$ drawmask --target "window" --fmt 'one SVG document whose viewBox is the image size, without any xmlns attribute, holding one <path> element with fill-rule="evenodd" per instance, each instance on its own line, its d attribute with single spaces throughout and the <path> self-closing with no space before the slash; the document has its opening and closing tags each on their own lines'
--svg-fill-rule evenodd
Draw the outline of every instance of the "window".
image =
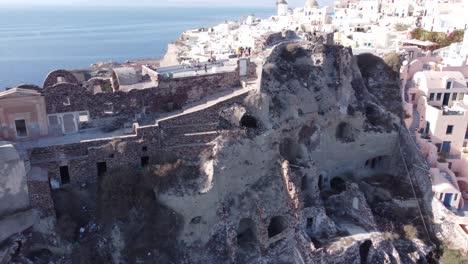
<svg viewBox="0 0 468 264">
<path fill-rule="evenodd" d="M 453 81 L 447 81 L 446 85 L 446 89 L 449 89 L 453 88 Z"/>
<path fill-rule="evenodd" d="M 84 123 L 89 121 L 89 117 L 88 112 L 80 112 L 79 115 L 79 121 L 80 123 Z"/>
<path fill-rule="evenodd" d="M 19 120 L 15 120 L 15 124 L 17 137 L 27 137 L 28 135 L 26 124 L 26 121 L 23 119 Z"/>
<path fill-rule="evenodd" d="M 463 101 L 464 100 L 464 96 L 465 94 L 464 93 L 460 93 L 458 97 L 458 100 Z"/>
<path fill-rule="evenodd" d="M 464 148 L 468 146 L 468 142 L 465 141 L 463 144 L 463 146 Z"/>
<path fill-rule="evenodd" d="M 447 127 L 446 134 L 448 135 L 452 135 L 453 134 L 453 130 L 454 126 L 452 125 L 448 125 Z"/>
<path fill-rule="evenodd" d="M 441 145 L 442 147 L 441 143 L 437 143 L 435 144 L 437 148 L 438 153 L 439 152 L 441 151 Z"/>
<path fill-rule="evenodd" d="M 70 106 L 71 105 L 70 98 L 67 96 L 66 95 L 65 101 L 63 103 L 64 106 Z"/>
<path fill-rule="evenodd" d="M 434 101 L 434 98 L 435 94 L 434 93 L 430 93 L 430 96 L 429 101 Z"/>
<path fill-rule="evenodd" d="M 148 151 L 148 147 L 147 146 L 143 146 L 142 149 L 143 153 L 144 152 Z"/>
<path fill-rule="evenodd" d="M 436 101 L 440 101 L 442 97 L 442 93 L 437 93 L 437 96 Z"/>
<path fill-rule="evenodd" d="M 458 93 L 453 93 L 452 96 L 452 100 L 457 100 Z"/>
<path fill-rule="evenodd" d="M 48 118 L 49 122 L 49 126 L 55 126 L 59 125 L 59 120 L 57 115 L 50 115 Z"/>
<path fill-rule="evenodd" d="M 62 83 L 66 82 L 65 77 L 61 76 L 58 76 L 57 79 L 57 83 Z"/>
</svg>

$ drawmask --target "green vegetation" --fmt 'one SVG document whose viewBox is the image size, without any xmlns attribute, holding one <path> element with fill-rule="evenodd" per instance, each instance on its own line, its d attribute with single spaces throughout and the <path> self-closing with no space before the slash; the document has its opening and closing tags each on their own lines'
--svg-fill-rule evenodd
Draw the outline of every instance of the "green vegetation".
<svg viewBox="0 0 468 264">
<path fill-rule="evenodd" d="M 395 52 L 392 52 L 385 55 L 384 58 L 385 63 L 396 73 L 399 73 L 401 68 L 402 64 L 401 58 L 399 53 Z"/>
<path fill-rule="evenodd" d="M 102 92 L 113 92 L 113 89 L 111 84 L 109 83 L 111 82 L 105 82 L 102 86 L 101 88 Z"/>
<path fill-rule="evenodd" d="M 463 41 L 464 31 L 465 30 L 455 30 L 455 31 L 448 34 L 447 33 L 439 32 L 433 32 L 417 28 L 411 32 L 411 36 L 415 39 L 417 39 L 423 41 L 430 41 L 436 43 L 440 48 L 449 46 L 453 43 L 455 43 Z"/>
<path fill-rule="evenodd" d="M 468 264 L 468 258 L 464 257 L 459 251 L 455 250 L 447 249 L 449 248 L 445 247 L 443 249 L 443 253 L 440 259 L 440 263 L 443 264 Z"/>
<path fill-rule="evenodd" d="M 414 240 L 418 238 L 418 232 L 416 227 L 412 225 L 405 225 L 403 229 L 405 234 L 405 237 L 410 240 Z"/>
<path fill-rule="evenodd" d="M 411 25 L 407 24 L 397 23 L 394 28 L 396 29 L 394 30 L 401 32 L 401 31 L 405 31 L 410 28 Z"/>
<path fill-rule="evenodd" d="M 439 162 L 443 163 L 447 162 L 448 154 L 444 152 L 440 152 L 439 155 L 438 163 Z"/>
</svg>

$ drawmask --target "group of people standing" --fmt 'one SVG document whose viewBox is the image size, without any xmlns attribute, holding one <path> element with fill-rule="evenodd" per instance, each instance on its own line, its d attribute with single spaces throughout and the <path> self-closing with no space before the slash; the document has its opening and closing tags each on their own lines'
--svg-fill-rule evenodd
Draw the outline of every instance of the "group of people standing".
<svg viewBox="0 0 468 264">
<path fill-rule="evenodd" d="M 236 53 L 238 57 L 249 56 L 251 55 L 251 51 L 252 51 L 251 47 L 245 47 L 247 48 L 242 47 L 238 47 L 236 51 Z"/>
</svg>

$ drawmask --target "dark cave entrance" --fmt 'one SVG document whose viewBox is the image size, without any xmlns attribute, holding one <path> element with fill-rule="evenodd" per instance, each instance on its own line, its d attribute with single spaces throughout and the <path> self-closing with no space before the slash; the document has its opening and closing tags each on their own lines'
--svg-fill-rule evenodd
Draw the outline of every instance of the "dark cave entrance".
<svg viewBox="0 0 468 264">
<path fill-rule="evenodd" d="M 256 118 L 248 114 L 246 114 L 241 118 L 240 123 L 241 127 L 250 128 L 256 128 L 258 127 L 258 123 Z"/>
<path fill-rule="evenodd" d="M 339 177 L 335 177 L 330 181 L 330 185 L 331 189 L 335 191 L 340 193 L 345 191 L 346 189 L 346 185 L 345 181 L 341 178 Z"/>
<path fill-rule="evenodd" d="M 269 238 L 273 237 L 280 234 L 281 233 L 286 230 L 287 226 L 287 222 L 285 217 L 281 216 L 276 216 L 271 219 L 268 228 L 268 234 Z"/>
<path fill-rule="evenodd" d="M 97 164 L 97 168 L 98 178 L 102 178 L 105 174 L 107 171 L 107 166 L 106 162 L 100 162 L 98 163 Z"/>
<path fill-rule="evenodd" d="M 359 249 L 360 255 L 361 264 L 367 264 L 368 262 L 368 257 L 370 249 L 372 246 L 373 245 L 371 240 L 367 240 L 361 244 Z"/>
</svg>

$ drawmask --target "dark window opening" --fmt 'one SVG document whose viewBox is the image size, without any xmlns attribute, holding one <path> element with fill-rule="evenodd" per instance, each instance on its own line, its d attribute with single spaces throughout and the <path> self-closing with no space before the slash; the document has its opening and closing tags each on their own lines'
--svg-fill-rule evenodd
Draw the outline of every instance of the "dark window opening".
<svg viewBox="0 0 468 264">
<path fill-rule="evenodd" d="M 97 163 L 97 165 L 98 177 L 100 177 L 104 176 L 107 171 L 107 166 L 106 162 L 101 162 Z"/>
<path fill-rule="evenodd" d="M 442 98 L 442 93 L 437 93 L 437 99 L 435 100 L 440 101 Z"/>
<path fill-rule="evenodd" d="M 145 157 L 141 157 L 141 167 L 147 167 L 149 164 L 149 157 L 147 156 L 143 156 Z"/>
<path fill-rule="evenodd" d="M 28 133 L 27 135 L 26 121 L 24 120 L 15 120 L 16 133 L 18 137 L 27 137 Z"/>
<path fill-rule="evenodd" d="M 285 231 L 287 227 L 287 223 L 285 217 L 281 216 L 276 216 L 271 219 L 268 228 L 268 235 L 270 238 L 280 234 L 284 231 Z"/>
<path fill-rule="evenodd" d="M 143 153 L 144 152 L 148 151 L 148 147 L 147 146 L 143 146 L 142 149 Z"/>
<path fill-rule="evenodd" d="M 442 151 L 441 150 L 441 143 L 436 143 L 435 145 L 437 149 L 438 152 Z"/>
<path fill-rule="evenodd" d="M 313 228 L 314 222 L 314 218 L 307 218 L 307 222 L 306 227 L 308 230 Z"/>
<path fill-rule="evenodd" d="M 446 130 L 446 134 L 448 135 L 452 135 L 453 133 L 454 126 L 452 125 L 448 125 Z"/>
<path fill-rule="evenodd" d="M 323 176 L 321 175 L 319 175 L 318 186 L 320 191 L 322 191 L 323 185 L 322 187 L 323 181 Z"/>
<path fill-rule="evenodd" d="M 251 128 L 257 128 L 258 124 L 256 118 L 253 117 L 253 116 L 246 114 L 241 118 L 240 124 L 242 127 Z"/>
<path fill-rule="evenodd" d="M 433 101 L 434 99 L 435 94 L 434 93 L 430 93 L 430 96 L 429 101 Z"/>
<path fill-rule="evenodd" d="M 115 153 L 114 155 L 113 153 L 109 155 L 109 158 L 114 158 L 115 157 Z"/>
<path fill-rule="evenodd" d="M 371 161 L 371 167 L 373 170 L 376 166 L 376 160 L 374 157 Z"/>
<path fill-rule="evenodd" d="M 458 93 L 453 93 L 452 96 L 452 100 L 457 100 Z"/>
<path fill-rule="evenodd" d="M 60 171 L 61 183 L 62 185 L 70 183 L 70 179 L 69 170 L 68 166 L 62 166 L 60 167 Z"/>
<path fill-rule="evenodd" d="M 342 178 L 338 177 L 334 177 L 330 182 L 330 186 L 332 189 L 333 190 L 340 193 L 346 190 L 346 185 L 345 181 Z"/>
<path fill-rule="evenodd" d="M 446 89 L 451 89 L 453 85 L 453 82 L 451 81 L 447 81 L 446 85 Z"/>
<path fill-rule="evenodd" d="M 370 162 L 370 160 L 366 160 L 365 164 L 366 168 L 369 164 Z"/>
</svg>

